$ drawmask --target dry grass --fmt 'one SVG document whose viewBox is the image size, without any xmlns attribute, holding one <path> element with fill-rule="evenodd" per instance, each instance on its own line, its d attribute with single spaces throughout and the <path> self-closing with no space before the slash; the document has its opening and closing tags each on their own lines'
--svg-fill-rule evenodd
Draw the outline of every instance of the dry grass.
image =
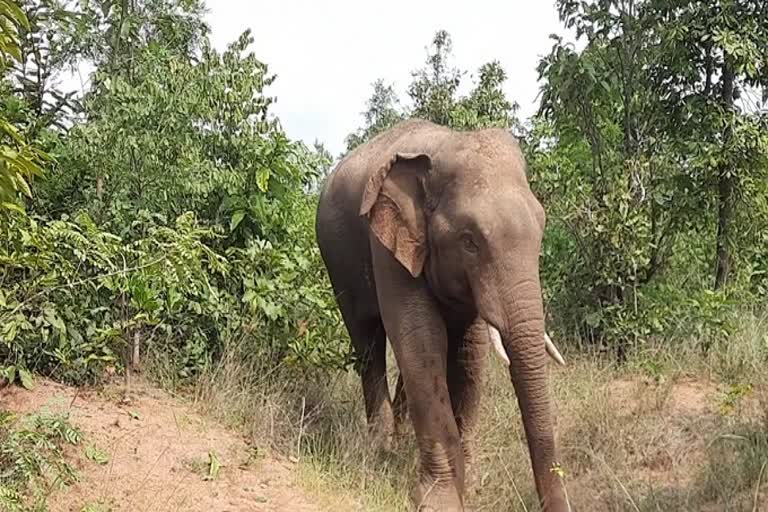
<svg viewBox="0 0 768 512">
<path fill-rule="evenodd" d="M 575 510 L 639 512 L 685 510 L 718 511 L 748 511 L 768 509 L 768 319 L 746 317 L 740 333 L 704 354 L 697 343 L 682 342 L 672 347 L 646 347 L 632 354 L 628 363 L 619 368 L 600 355 L 566 353 L 567 368 L 552 367 L 552 387 L 557 419 L 556 429 L 567 489 Z M 199 383 L 195 393 L 205 411 L 249 432 L 255 442 L 298 457 L 302 484 L 329 510 L 408 511 L 407 492 L 415 472 L 415 443 L 409 434 L 392 453 L 378 452 L 367 440 L 358 378 L 348 373 L 331 378 L 287 378 L 288 369 L 257 368 L 234 353 Z M 476 440 L 477 463 L 473 466 L 468 501 L 474 511 L 517 511 L 538 510 L 519 411 L 505 370 L 494 358 L 485 384 L 484 399 Z"/>
</svg>

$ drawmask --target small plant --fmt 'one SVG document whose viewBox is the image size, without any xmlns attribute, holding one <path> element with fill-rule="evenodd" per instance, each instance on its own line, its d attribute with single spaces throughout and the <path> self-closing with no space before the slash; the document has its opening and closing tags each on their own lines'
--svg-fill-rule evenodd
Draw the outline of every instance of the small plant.
<svg viewBox="0 0 768 512">
<path fill-rule="evenodd" d="M 88 444 L 85 450 L 85 454 L 88 459 L 98 464 L 103 465 L 108 463 L 110 459 L 109 454 L 105 451 L 99 448 L 92 444 Z"/>
<path fill-rule="evenodd" d="M 100 502 L 95 503 L 88 503 L 83 506 L 80 512 L 111 512 L 112 508 L 109 506 Z"/>
<path fill-rule="evenodd" d="M 209 459 L 207 475 L 203 479 L 207 481 L 212 480 L 217 480 L 219 476 L 220 470 L 222 466 L 215 451 L 212 450 L 208 452 Z"/>
<path fill-rule="evenodd" d="M 58 414 L 38 414 L 19 419 L 14 415 L 6 411 L 0 411 L 0 510 L 12 512 L 41 511 L 47 510 L 46 498 L 52 488 L 56 486 L 72 484 L 77 478 L 75 469 L 64 460 L 62 449 L 65 444 L 76 445 L 80 443 L 82 436 L 81 432 L 71 424 L 66 416 Z"/>
<path fill-rule="evenodd" d="M 725 392 L 721 405 L 721 410 L 723 414 L 730 414 L 734 412 L 740 401 L 752 391 L 752 385 L 747 383 L 748 384 L 731 384 Z"/>
<path fill-rule="evenodd" d="M 555 462 L 552 464 L 552 468 L 550 468 L 550 472 L 551 472 L 561 479 L 564 479 L 566 474 L 564 469 L 560 463 Z"/>
<path fill-rule="evenodd" d="M 18 377 L 19 381 L 24 388 L 30 390 L 34 387 L 34 383 L 32 375 L 29 371 L 24 368 L 18 368 L 14 365 L 10 365 L 5 367 L 0 367 L 0 382 L 4 381 L 10 384 L 14 383 Z"/>
<path fill-rule="evenodd" d="M 644 359 L 640 364 L 641 368 L 647 376 L 653 380 L 655 384 L 661 384 L 664 380 L 664 366 L 660 361 L 652 359 Z"/>
</svg>

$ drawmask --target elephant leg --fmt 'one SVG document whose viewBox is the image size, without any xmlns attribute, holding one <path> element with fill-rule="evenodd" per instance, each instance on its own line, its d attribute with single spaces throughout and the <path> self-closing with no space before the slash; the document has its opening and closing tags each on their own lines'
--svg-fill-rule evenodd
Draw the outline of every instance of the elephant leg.
<svg viewBox="0 0 768 512">
<path fill-rule="evenodd" d="M 448 359 L 448 382 L 454 416 L 462 438 L 465 456 L 465 467 L 471 463 L 471 449 L 469 441 L 476 424 L 480 401 L 480 387 L 487 360 L 488 347 L 490 342 L 486 323 L 479 319 L 463 332 L 452 338 L 452 351 Z M 393 405 L 396 433 L 401 428 L 407 417 L 407 399 L 405 393 L 402 374 L 400 374 L 396 384 Z"/>
<path fill-rule="evenodd" d="M 372 238 L 374 269 L 382 318 L 393 348 L 402 377 L 409 413 L 419 448 L 420 462 L 419 479 L 410 495 L 419 510 L 438 510 L 448 512 L 463 512 L 464 467 L 460 436 L 451 405 L 447 376 L 447 339 L 445 323 L 437 304 L 424 279 L 414 279 L 380 244 L 376 239 Z"/>
<path fill-rule="evenodd" d="M 451 406 L 446 370 L 439 351 L 429 347 L 429 343 L 420 343 L 422 351 L 409 346 L 397 351 L 399 363 L 403 369 L 403 383 L 409 411 L 419 448 L 420 456 L 420 477 L 412 496 L 413 501 L 418 505 L 423 505 L 425 510 L 445 510 L 456 511 L 463 510 L 462 506 L 464 487 L 464 466 L 461 439 Z"/>
<path fill-rule="evenodd" d="M 383 326 L 378 318 L 365 321 L 353 320 L 348 323 L 348 329 L 352 343 L 359 361 L 358 371 L 361 379 L 365 406 L 366 416 L 369 432 L 383 443 L 385 448 L 389 448 L 394 428 L 394 420 L 391 401 L 386 376 L 386 339 Z"/>
<path fill-rule="evenodd" d="M 477 318 L 464 332 L 459 332 L 449 340 L 451 347 L 448 362 L 449 385 L 452 407 L 461 438 L 465 464 L 465 475 L 469 478 L 471 466 L 473 462 L 473 436 L 478 417 L 481 400 L 481 387 L 487 360 L 490 344 L 487 325 L 483 320 Z"/>
</svg>

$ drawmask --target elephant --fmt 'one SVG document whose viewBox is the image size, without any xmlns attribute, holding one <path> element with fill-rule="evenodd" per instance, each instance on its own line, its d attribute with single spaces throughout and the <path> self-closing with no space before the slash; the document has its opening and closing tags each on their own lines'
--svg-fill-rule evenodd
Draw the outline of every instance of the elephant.
<svg viewBox="0 0 768 512">
<path fill-rule="evenodd" d="M 493 128 L 461 132 L 420 119 L 408 119 L 388 129 L 348 153 L 329 174 L 320 192 L 316 215 L 316 239 L 345 326 L 358 359 L 367 421 L 371 434 L 388 439 L 396 425 L 386 376 L 386 343 L 391 344 L 399 370 L 401 399 L 396 398 L 395 412 L 405 404 L 416 438 L 419 454 L 419 472 L 410 494 L 416 510 L 465 511 L 465 476 L 472 461 L 472 435 L 479 411 L 481 379 L 492 345 L 507 364 L 520 409 L 541 509 L 554 512 L 569 511 L 565 490 L 553 467 L 557 458 L 547 372 L 548 354 L 560 363 L 563 358 L 546 333 L 539 272 L 539 260 L 546 213 L 529 187 L 524 156 L 517 139 L 505 130 Z"/>
</svg>

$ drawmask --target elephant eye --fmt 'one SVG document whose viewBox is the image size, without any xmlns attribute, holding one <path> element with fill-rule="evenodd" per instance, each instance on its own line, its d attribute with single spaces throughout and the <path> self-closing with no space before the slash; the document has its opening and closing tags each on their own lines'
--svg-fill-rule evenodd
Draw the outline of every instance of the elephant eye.
<svg viewBox="0 0 768 512">
<path fill-rule="evenodd" d="M 479 248 L 473 238 L 471 234 L 467 233 L 463 233 L 461 237 L 462 242 L 464 250 L 472 254 L 475 254 L 479 252 Z"/>
</svg>

